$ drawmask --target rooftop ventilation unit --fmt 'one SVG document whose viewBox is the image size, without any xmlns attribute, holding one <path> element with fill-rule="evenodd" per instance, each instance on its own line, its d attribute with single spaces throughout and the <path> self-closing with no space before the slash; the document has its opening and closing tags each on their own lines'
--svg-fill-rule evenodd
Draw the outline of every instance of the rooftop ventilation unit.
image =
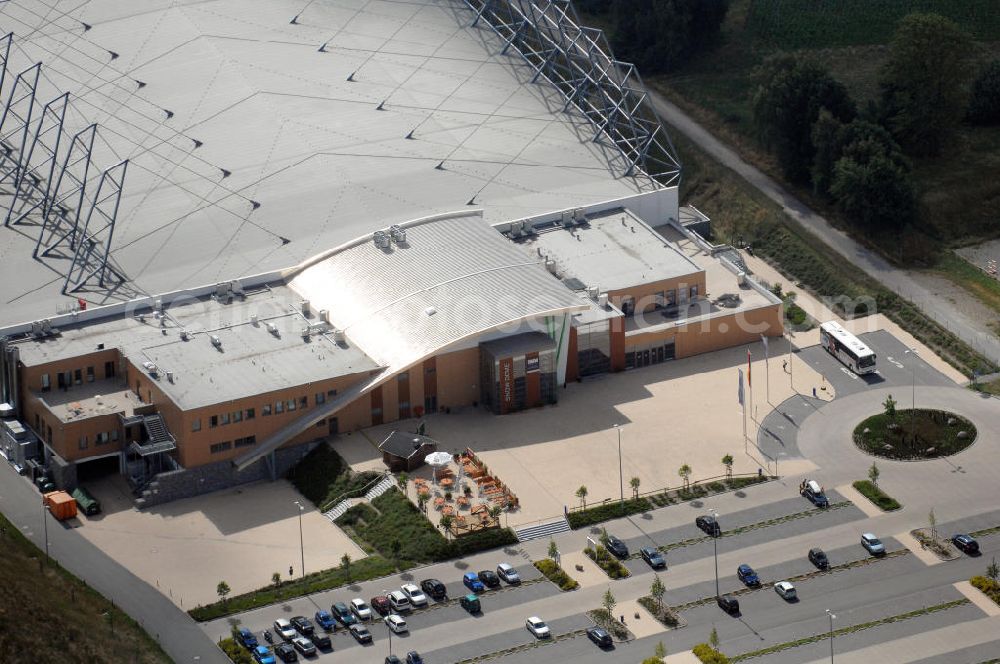
<svg viewBox="0 0 1000 664">
<path fill-rule="evenodd" d="M 301 335 L 303 339 L 309 341 L 311 334 L 310 326 L 306 325 L 301 328 Z"/>
<path fill-rule="evenodd" d="M 335 329 L 333 332 L 333 338 L 336 344 L 342 344 L 346 343 L 346 335 L 344 330 L 340 329 Z"/>
<path fill-rule="evenodd" d="M 174 381 L 174 375 L 172 371 L 166 371 L 166 377 L 168 381 L 168 382 L 173 383 Z"/>
<path fill-rule="evenodd" d="M 304 316 L 309 317 L 311 314 L 311 304 L 309 300 L 301 300 L 301 311 Z"/>
<path fill-rule="evenodd" d="M 237 280 L 232 280 L 229 285 L 231 292 L 238 295 L 243 296 L 245 291 L 241 282 Z"/>
<path fill-rule="evenodd" d="M 255 327 L 259 326 L 258 325 L 258 315 L 256 314 L 251 314 L 250 319 L 250 323 Z"/>
<path fill-rule="evenodd" d="M 557 274 L 557 268 L 556 261 L 549 259 L 545 259 L 545 266 L 548 271 L 553 274 Z"/>
<path fill-rule="evenodd" d="M 583 208 L 577 208 L 573 210 L 572 217 L 574 222 L 578 224 L 582 224 L 586 222 L 586 216 Z"/>
<path fill-rule="evenodd" d="M 156 377 L 158 374 L 158 368 L 156 364 L 150 361 L 143 362 L 143 366 L 151 376 Z"/>
<path fill-rule="evenodd" d="M 398 245 L 405 244 L 406 242 L 406 230 L 398 225 L 393 225 L 389 227 L 389 234 L 392 241 Z"/>
<path fill-rule="evenodd" d="M 596 300 L 600 294 L 600 288 L 596 286 L 588 286 L 587 289 L 587 293 L 589 298 Z"/>
<path fill-rule="evenodd" d="M 378 230 L 373 233 L 373 239 L 375 246 L 381 249 L 388 249 L 391 244 L 391 237 L 384 231 Z"/>
<path fill-rule="evenodd" d="M 266 322 L 266 328 L 269 333 L 276 337 L 280 336 L 278 328 L 275 324 L 271 322 Z"/>
<path fill-rule="evenodd" d="M 222 346 L 222 341 L 218 335 L 210 335 L 210 339 L 213 346 L 220 350 L 221 350 Z"/>
<path fill-rule="evenodd" d="M 156 299 L 154 302 L 154 312 L 162 312 L 163 308 L 162 301 L 161 299 Z"/>
<path fill-rule="evenodd" d="M 326 309 L 321 309 L 319 312 L 319 317 L 322 322 L 330 324 L 329 311 Z"/>
<path fill-rule="evenodd" d="M 602 308 L 607 308 L 608 304 L 608 294 L 606 293 L 599 294 L 597 299 L 598 305 Z"/>
<path fill-rule="evenodd" d="M 574 212 L 570 210 L 566 210 L 561 213 L 561 224 L 565 226 L 572 224 L 573 216 Z"/>
<path fill-rule="evenodd" d="M 191 334 L 186 330 L 181 330 L 180 332 L 180 336 L 181 340 L 186 341 L 187 341 L 191 338 Z"/>
</svg>

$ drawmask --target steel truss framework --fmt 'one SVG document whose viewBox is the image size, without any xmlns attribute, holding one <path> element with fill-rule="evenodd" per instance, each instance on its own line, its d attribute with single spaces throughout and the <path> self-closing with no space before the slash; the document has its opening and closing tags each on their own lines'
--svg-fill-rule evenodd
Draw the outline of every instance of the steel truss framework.
<svg viewBox="0 0 1000 664">
<path fill-rule="evenodd" d="M 575 8 L 570 0 L 463 0 L 475 13 L 473 27 L 483 20 L 504 42 L 502 53 L 513 47 L 535 72 L 533 82 L 542 76 L 559 90 L 565 100 L 564 112 L 574 107 L 587 118 L 594 130 L 592 141 L 608 146 L 620 156 L 622 174 L 629 177 L 647 177 L 657 183 L 669 185 L 679 183 L 681 167 L 674 148 L 648 98 L 648 94 L 634 65 L 613 59 L 610 47 L 602 31 L 580 26 Z"/>
<path fill-rule="evenodd" d="M 17 74 L 8 90 L 8 66 L 14 34 L 9 33 L 0 40 L 0 100 L 5 99 L 0 125 L 0 186 L 3 190 L 4 225 L 34 225 L 39 229 L 33 254 L 37 260 L 62 259 L 70 261 L 63 288 L 64 293 L 75 293 L 96 285 L 103 290 L 126 279 L 108 263 L 128 162 L 123 161 L 99 172 L 93 162 L 93 149 L 98 126 L 93 123 L 73 134 L 64 154 L 60 154 L 66 129 L 64 124 L 70 93 L 64 92 L 46 104 L 39 115 L 35 114 L 38 83 L 43 63 L 36 63 Z M 95 181 L 87 181 L 93 171 Z"/>
</svg>

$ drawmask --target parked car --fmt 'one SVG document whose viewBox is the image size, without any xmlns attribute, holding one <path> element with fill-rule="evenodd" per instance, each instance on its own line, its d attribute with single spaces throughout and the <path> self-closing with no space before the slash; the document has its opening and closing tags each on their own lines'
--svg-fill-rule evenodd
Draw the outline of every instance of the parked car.
<svg viewBox="0 0 1000 664">
<path fill-rule="evenodd" d="M 799 486 L 800 494 L 804 496 L 817 507 L 824 508 L 829 507 L 829 502 L 822 487 L 814 480 L 804 480 Z"/>
<path fill-rule="evenodd" d="M 296 636 L 296 631 L 290 620 L 284 618 L 280 618 L 274 621 L 273 626 L 276 634 L 285 641 L 289 641 Z"/>
<path fill-rule="evenodd" d="M 373 639 L 372 635 L 367 626 L 358 623 L 350 625 L 349 630 L 352 636 L 361 644 L 367 643 L 371 643 Z"/>
<path fill-rule="evenodd" d="M 437 601 L 441 601 L 447 597 L 447 591 L 445 586 L 439 579 L 424 579 L 420 584 L 421 588 L 426 595 Z"/>
<path fill-rule="evenodd" d="M 956 534 L 951 539 L 956 547 L 967 554 L 973 556 L 978 555 L 980 551 L 978 542 L 972 537 L 966 534 Z"/>
<path fill-rule="evenodd" d="M 466 572 L 463 577 L 463 584 L 468 588 L 474 592 L 484 592 L 485 587 L 476 572 Z"/>
<path fill-rule="evenodd" d="M 407 632 L 408 628 L 405 620 L 397 614 L 390 614 L 384 617 L 384 621 L 388 628 L 392 630 L 393 632 L 398 634 Z"/>
<path fill-rule="evenodd" d="M 593 626 L 586 629 L 586 634 L 590 640 L 600 647 L 604 648 L 611 647 L 613 643 L 611 636 L 604 628 Z"/>
<path fill-rule="evenodd" d="M 488 588 L 492 589 L 500 586 L 500 579 L 497 574 L 489 570 L 483 570 L 478 573 L 480 581 Z"/>
<path fill-rule="evenodd" d="M 314 632 L 314 626 L 308 618 L 304 616 L 296 616 L 291 619 L 292 626 L 303 636 L 311 636 Z"/>
<path fill-rule="evenodd" d="M 872 533 L 865 533 L 861 535 L 861 542 L 863 547 L 871 554 L 875 556 L 884 555 L 886 551 L 883 543 Z"/>
<path fill-rule="evenodd" d="M 652 547 L 644 547 L 640 549 L 641 557 L 654 569 L 666 568 L 666 561 L 660 551 Z"/>
<path fill-rule="evenodd" d="M 740 611 L 739 602 L 734 596 L 728 595 L 717 596 L 717 604 L 725 613 L 732 615 L 738 615 Z"/>
<path fill-rule="evenodd" d="M 714 537 L 721 537 L 721 528 L 715 517 L 710 515 L 703 515 L 697 517 L 695 521 L 696 526 L 707 534 Z"/>
<path fill-rule="evenodd" d="M 811 548 L 807 555 L 809 561 L 819 569 L 823 570 L 829 568 L 829 561 L 827 556 L 823 550 L 819 548 Z"/>
<path fill-rule="evenodd" d="M 607 540 L 605 544 L 605 548 L 616 557 L 623 559 L 629 557 L 629 550 L 625 543 L 621 540 L 613 535 L 608 535 Z"/>
<path fill-rule="evenodd" d="M 423 660 L 421 655 L 416 651 L 408 651 L 406 658 L 406 664 L 423 664 Z"/>
<path fill-rule="evenodd" d="M 402 662 L 397 655 L 389 655 L 384 659 L 384 664 L 402 664 Z"/>
<path fill-rule="evenodd" d="M 274 652 L 276 657 L 282 660 L 282 662 L 297 662 L 298 657 L 294 647 L 291 643 L 282 643 L 275 646 Z"/>
<path fill-rule="evenodd" d="M 396 590 L 389 593 L 388 597 L 390 606 L 391 606 L 392 610 L 398 613 L 411 610 L 412 606 L 406 595 L 401 591 Z"/>
<path fill-rule="evenodd" d="M 342 602 L 338 602 L 331 605 L 331 610 L 335 619 L 341 624 L 346 627 L 357 622 L 357 619 L 348 607 L 347 605 Z"/>
<path fill-rule="evenodd" d="M 294 637 L 291 642 L 295 649 L 304 656 L 312 656 L 316 654 L 316 648 L 310 640 L 303 636 Z"/>
<path fill-rule="evenodd" d="M 526 624 L 526 628 L 537 638 L 548 638 L 551 634 L 550 630 L 546 623 L 536 616 L 532 616 L 527 619 Z"/>
<path fill-rule="evenodd" d="M 779 581 L 774 586 L 776 593 L 787 601 L 791 601 L 797 599 L 797 592 L 793 584 L 787 581 Z"/>
<path fill-rule="evenodd" d="M 517 570 L 512 566 L 504 561 L 497 566 L 496 571 L 497 576 L 498 576 L 506 582 L 510 584 L 519 584 L 521 581 Z"/>
<path fill-rule="evenodd" d="M 357 620 L 365 621 L 370 620 L 372 616 L 371 609 L 361 598 L 355 598 L 351 600 L 350 607 L 351 612 L 359 619 Z"/>
<path fill-rule="evenodd" d="M 391 611 L 391 607 L 389 599 L 386 595 L 379 595 L 371 598 L 371 608 L 382 616 L 388 615 Z"/>
<path fill-rule="evenodd" d="M 246 628 L 244 627 L 237 630 L 236 639 L 238 643 L 249 650 L 253 650 L 259 646 L 258 641 L 254 633 Z"/>
<path fill-rule="evenodd" d="M 37 478 L 35 483 L 39 490 L 43 494 L 58 490 L 56 486 L 49 477 L 42 475 Z"/>
<path fill-rule="evenodd" d="M 402 593 L 405 594 L 410 603 L 414 607 L 419 607 L 426 606 L 428 602 L 427 598 L 418 586 L 414 584 L 403 584 L 401 588 Z"/>
<path fill-rule="evenodd" d="M 460 599 L 460 606 L 464 609 L 473 614 L 477 613 L 481 611 L 481 603 L 479 597 L 474 594 L 467 594 Z"/>
<path fill-rule="evenodd" d="M 270 649 L 267 646 L 259 645 L 253 649 L 252 654 L 253 660 L 258 664 L 275 664 L 275 659 Z"/>
<path fill-rule="evenodd" d="M 320 650 L 332 650 L 332 643 L 330 637 L 326 634 L 322 632 L 315 632 L 310 638 L 310 639 L 315 647 Z"/>
<path fill-rule="evenodd" d="M 752 567 L 746 564 L 742 564 L 738 566 L 737 573 L 739 580 L 749 587 L 755 587 L 760 585 L 759 577 Z"/>
<path fill-rule="evenodd" d="M 323 630 L 330 631 L 335 629 L 336 624 L 331 613 L 324 610 L 315 611 L 314 617 L 316 624 L 320 626 Z"/>
</svg>

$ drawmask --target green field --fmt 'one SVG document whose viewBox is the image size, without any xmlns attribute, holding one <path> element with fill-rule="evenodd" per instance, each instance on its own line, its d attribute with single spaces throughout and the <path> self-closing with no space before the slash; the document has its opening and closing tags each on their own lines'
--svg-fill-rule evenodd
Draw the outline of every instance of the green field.
<svg viewBox="0 0 1000 664">
<path fill-rule="evenodd" d="M 816 48 L 887 43 L 891 37 L 897 21 L 907 14 L 914 12 L 933 12 L 950 18 L 981 40 L 995 40 L 1000 33 L 1000 12 L 996 0 L 753 0 L 749 12 L 747 26 L 754 40 L 782 49 Z"/>
<path fill-rule="evenodd" d="M 4 653 L 4 662 L 84 662 L 153 664 L 170 662 L 158 644 L 129 617 L 98 593 L 53 562 L 42 564 L 45 555 L 21 534 L 7 519 L 0 515 L 0 587 L 4 588 L 0 607 L 0 653 Z"/>
</svg>

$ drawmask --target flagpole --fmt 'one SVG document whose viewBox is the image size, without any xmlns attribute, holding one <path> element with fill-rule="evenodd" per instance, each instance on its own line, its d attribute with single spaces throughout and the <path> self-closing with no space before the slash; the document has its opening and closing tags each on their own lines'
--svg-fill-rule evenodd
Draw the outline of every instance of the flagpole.
<svg viewBox="0 0 1000 664">
<path fill-rule="evenodd" d="M 766 400 L 768 404 L 770 404 L 769 389 L 769 351 L 767 338 L 762 334 L 761 337 L 764 348 L 765 356 L 766 392 Z"/>
<path fill-rule="evenodd" d="M 754 412 L 753 407 L 754 401 L 753 397 L 752 378 L 752 355 L 748 347 L 747 352 L 748 363 L 747 380 L 749 407 L 752 419 Z"/>
</svg>

